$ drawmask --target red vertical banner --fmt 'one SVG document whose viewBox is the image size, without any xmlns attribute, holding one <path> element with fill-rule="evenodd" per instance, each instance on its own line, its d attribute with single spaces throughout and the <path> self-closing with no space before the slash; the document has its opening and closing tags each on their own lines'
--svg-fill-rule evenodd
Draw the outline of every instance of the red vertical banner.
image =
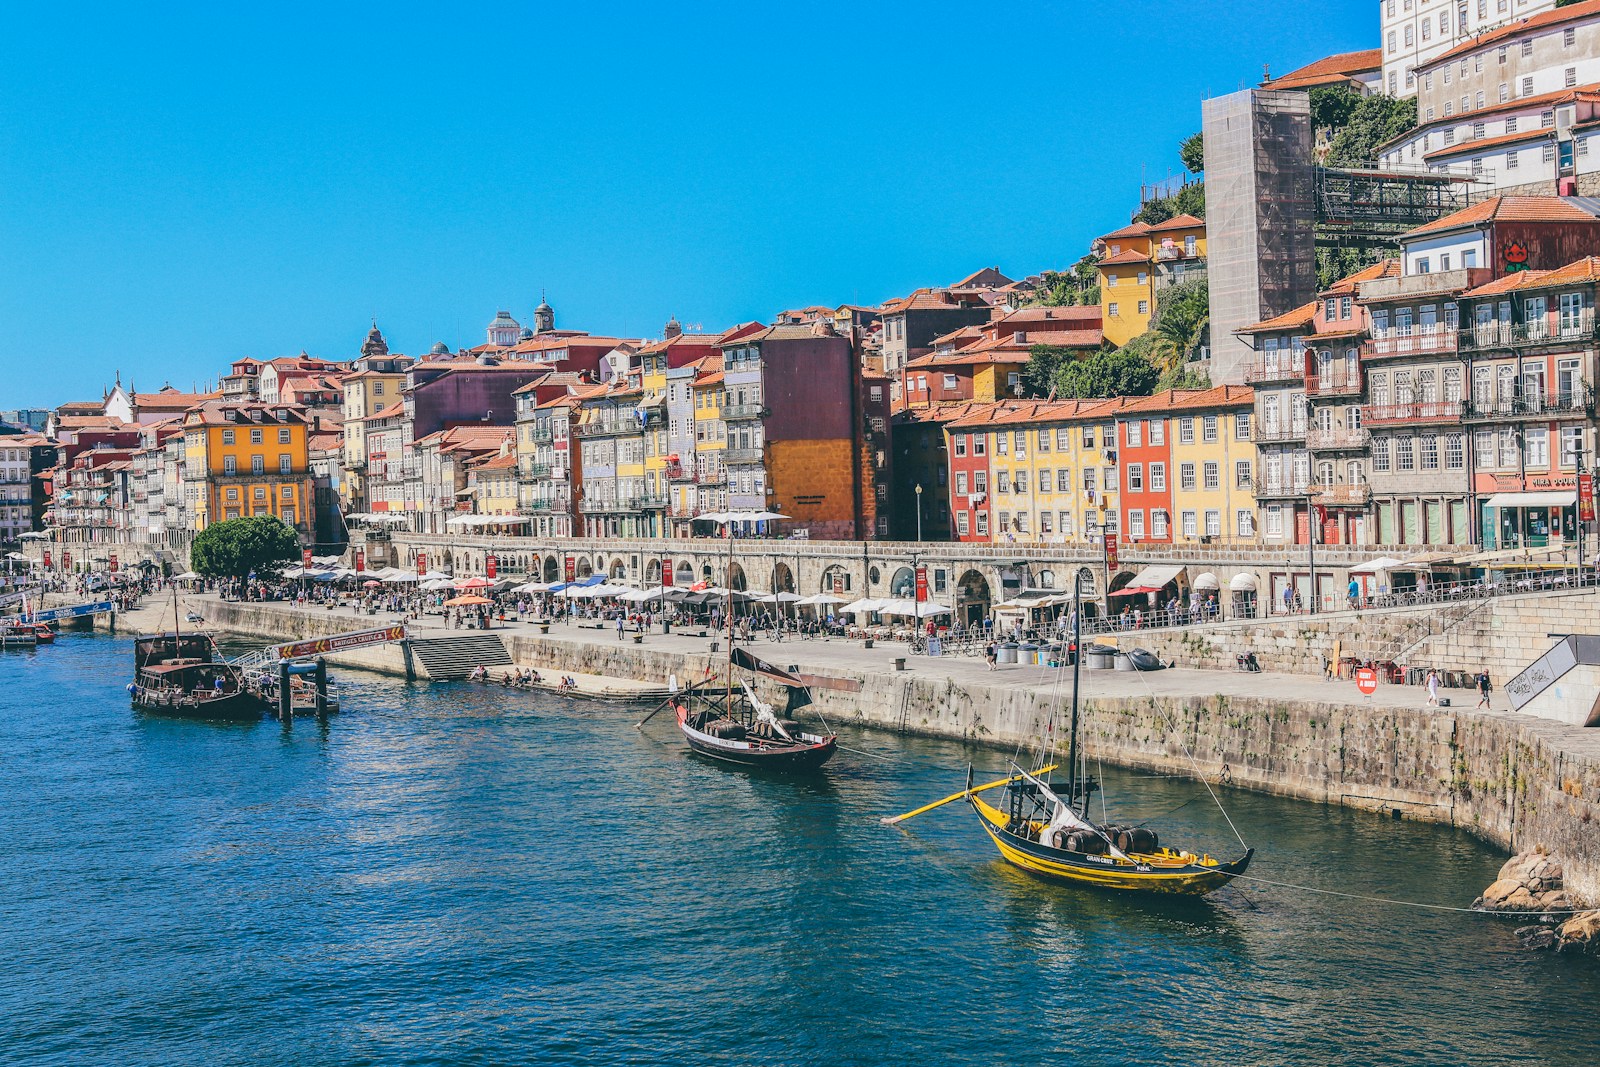
<svg viewBox="0 0 1600 1067">
<path fill-rule="evenodd" d="M 119 562 L 117 554 L 110 554 L 108 558 L 108 569 L 110 573 L 115 574 L 119 571 Z"/>
<path fill-rule="evenodd" d="M 1108 568 L 1116 568 L 1118 564 L 1118 550 L 1117 533 L 1108 531 L 1104 536 L 1105 555 Z"/>
<path fill-rule="evenodd" d="M 43 553 L 43 566 L 47 569 L 52 568 L 52 554 L 50 550 L 46 549 Z"/>
<path fill-rule="evenodd" d="M 845 589 L 845 575 L 841 572 L 836 572 L 833 576 L 832 583 L 834 596 L 843 596 Z"/>
<path fill-rule="evenodd" d="M 306 548 L 302 550 L 302 567 L 309 568 L 313 565 L 313 556 L 311 548 Z"/>
<path fill-rule="evenodd" d="M 358 574 L 364 572 L 365 566 L 365 558 L 363 549 L 357 549 L 355 553 L 354 562 L 354 569 Z"/>
<path fill-rule="evenodd" d="M 70 551 L 63 550 L 62 555 L 62 568 L 71 570 L 72 565 L 72 556 Z"/>
<path fill-rule="evenodd" d="M 915 571 L 915 599 L 917 603 L 924 603 L 928 601 L 928 595 L 927 566 L 919 565 Z"/>
<path fill-rule="evenodd" d="M 669 559 L 663 559 L 661 565 L 661 580 L 660 584 L 664 587 L 673 587 L 673 578 L 672 561 Z"/>
<path fill-rule="evenodd" d="M 426 553 L 419 551 L 416 557 L 416 569 L 419 575 L 423 574 L 427 572 L 427 564 L 428 558 Z"/>
<path fill-rule="evenodd" d="M 486 555 L 485 562 L 485 574 L 488 579 L 497 579 L 497 556 L 492 553 Z"/>
<path fill-rule="evenodd" d="M 570 583 L 576 580 L 576 561 L 574 556 L 567 555 L 564 560 L 564 581 Z"/>
<path fill-rule="evenodd" d="M 1578 479 L 1578 490 L 1577 494 L 1578 514 L 1579 521 L 1587 522 L 1595 520 L 1594 479 L 1593 474 L 1579 474 Z"/>
</svg>

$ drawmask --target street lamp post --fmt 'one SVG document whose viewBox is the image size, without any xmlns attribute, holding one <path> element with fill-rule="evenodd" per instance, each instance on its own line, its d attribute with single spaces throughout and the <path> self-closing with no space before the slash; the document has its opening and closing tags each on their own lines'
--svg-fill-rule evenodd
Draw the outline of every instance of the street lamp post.
<svg viewBox="0 0 1600 1067">
<path fill-rule="evenodd" d="M 922 520 L 921 499 L 923 488 L 919 482 L 914 487 L 915 498 L 916 502 L 916 538 L 919 543 L 922 539 Z"/>
</svg>

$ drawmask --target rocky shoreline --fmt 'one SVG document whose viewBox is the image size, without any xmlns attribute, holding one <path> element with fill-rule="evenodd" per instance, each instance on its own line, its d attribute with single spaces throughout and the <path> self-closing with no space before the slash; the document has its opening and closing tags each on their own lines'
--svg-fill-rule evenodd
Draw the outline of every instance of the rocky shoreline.
<svg viewBox="0 0 1600 1067">
<path fill-rule="evenodd" d="M 1538 918 L 1539 923 L 1518 928 L 1515 932 L 1522 945 L 1529 949 L 1600 956 L 1600 909 L 1576 911 L 1564 888 L 1564 869 L 1559 858 L 1539 850 L 1516 854 L 1502 866 L 1495 881 L 1472 903 L 1474 909 L 1486 912 Z"/>
</svg>

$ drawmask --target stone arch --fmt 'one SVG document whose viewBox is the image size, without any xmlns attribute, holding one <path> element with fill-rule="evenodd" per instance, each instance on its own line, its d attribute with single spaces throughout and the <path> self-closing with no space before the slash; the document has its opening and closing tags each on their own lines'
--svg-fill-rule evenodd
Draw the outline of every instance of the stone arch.
<svg viewBox="0 0 1600 1067">
<path fill-rule="evenodd" d="M 774 593 L 781 592 L 787 592 L 792 593 L 796 592 L 796 586 L 794 574 L 787 564 L 780 562 L 775 565 L 773 572 Z"/>
<path fill-rule="evenodd" d="M 653 558 L 648 561 L 645 570 L 645 585 L 652 587 L 661 584 L 661 561 Z"/>
<path fill-rule="evenodd" d="M 743 567 L 737 562 L 729 563 L 728 588 L 738 591 L 744 591 L 749 587 Z"/>
<path fill-rule="evenodd" d="M 955 617 L 964 626 L 981 626 L 988 616 L 992 603 L 992 593 L 989 580 L 977 569 L 969 569 L 962 574 L 956 585 Z"/>
<path fill-rule="evenodd" d="M 709 583 L 713 583 L 714 572 L 710 564 L 703 564 L 701 568 L 701 580 Z"/>
<path fill-rule="evenodd" d="M 576 570 L 576 577 L 580 579 L 587 578 L 593 575 L 594 571 L 589 557 L 579 557 L 577 561 Z"/>
<path fill-rule="evenodd" d="M 543 575 L 542 579 L 544 583 L 554 583 L 560 580 L 562 571 L 557 557 L 553 555 L 545 559 L 543 566 Z"/>
<path fill-rule="evenodd" d="M 695 584 L 694 570 L 693 566 L 687 559 L 679 559 L 674 568 L 674 585 L 681 587 L 686 587 Z"/>
<path fill-rule="evenodd" d="M 1135 575 L 1132 571 L 1122 570 L 1112 577 L 1109 587 L 1109 594 L 1113 596 L 1120 590 L 1128 585 Z"/>
<path fill-rule="evenodd" d="M 446 551 L 441 562 L 444 570 L 448 572 L 454 572 L 455 561 L 452 552 Z"/>
<path fill-rule="evenodd" d="M 627 574 L 627 568 L 624 560 L 620 558 L 616 558 L 612 562 L 609 569 L 608 576 L 611 579 L 624 579 Z"/>
<path fill-rule="evenodd" d="M 895 571 L 891 579 L 888 595 L 893 598 L 914 599 L 916 586 L 915 579 L 915 571 L 910 566 L 902 566 Z"/>
</svg>

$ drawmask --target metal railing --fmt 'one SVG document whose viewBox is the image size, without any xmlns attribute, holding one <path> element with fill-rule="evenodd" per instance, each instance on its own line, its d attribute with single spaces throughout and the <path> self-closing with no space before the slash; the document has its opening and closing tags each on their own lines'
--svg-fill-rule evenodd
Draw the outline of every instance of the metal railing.
<svg viewBox="0 0 1600 1067">
<path fill-rule="evenodd" d="M 1255 444 L 1293 442 L 1304 440 L 1307 435 L 1306 426 L 1299 424 L 1280 424 L 1269 426 L 1256 419 L 1251 426 L 1251 439 Z"/>
<path fill-rule="evenodd" d="M 1441 355 L 1454 354 L 1458 348 L 1458 331 L 1454 326 L 1440 325 L 1428 328 L 1395 329 L 1380 337 L 1376 337 L 1362 344 L 1362 354 L 1364 358 L 1385 358 L 1404 356 L 1437 354 Z"/>
<path fill-rule="evenodd" d="M 723 451 L 723 461 L 728 464 L 745 463 L 762 463 L 764 458 L 763 450 L 759 448 L 730 448 Z"/>
<path fill-rule="evenodd" d="M 722 416 L 724 420 L 752 419 L 765 417 L 769 412 L 763 404 L 744 404 L 742 405 L 727 405 L 722 410 Z"/>
<path fill-rule="evenodd" d="M 1583 415 L 1592 412 L 1595 402 L 1590 388 L 1585 382 L 1576 391 L 1566 392 L 1523 394 L 1468 401 L 1466 416 L 1470 418 L 1499 418 L 1574 415 Z"/>
<path fill-rule="evenodd" d="M 1307 429 L 1306 438 L 1307 448 L 1314 450 L 1360 449 L 1366 446 L 1370 438 L 1370 431 L 1363 427 L 1334 427 L 1325 429 L 1314 425 Z"/>
<path fill-rule="evenodd" d="M 1303 380 L 1306 374 L 1306 366 L 1304 356 L 1285 357 L 1274 360 L 1263 360 L 1246 367 L 1244 372 L 1245 382 L 1253 384 L 1297 382 Z"/>
<path fill-rule="evenodd" d="M 1359 505 L 1368 503 L 1371 496 L 1371 486 L 1364 483 L 1316 483 L 1311 488 L 1314 503 L 1326 505 Z"/>
<path fill-rule="evenodd" d="M 1304 498 L 1312 490 L 1310 481 L 1297 482 L 1293 479 L 1282 481 L 1271 481 L 1257 478 L 1252 485 L 1253 495 L 1258 499 L 1277 499 Z"/>
<path fill-rule="evenodd" d="M 1459 347 L 1464 350 L 1475 350 L 1522 347 L 1551 344 L 1585 344 L 1597 338 L 1596 325 L 1592 309 L 1587 309 L 1574 319 L 1558 320 L 1553 326 L 1548 320 L 1519 323 L 1505 323 L 1497 322 L 1471 326 L 1460 330 Z"/>
<path fill-rule="evenodd" d="M 1463 417 L 1465 406 L 1463 401 L 1416 401 L 1407 403 L 1396 403 L 1364 406 L 1362 411 L 1364 423 L 1370 426 L 1376 424 L 1390 425 L 1437 422 L 1458 423 Z"/>
<path fill-rule="evenodd" d="M 1341 365 L 1324 373 L 1313 374 L 1306 379 L 1306 392 L 1308 396 L 1354 395 L 1359 394 L 1363 387 L 1363 379 L 1360 369 L 1347 370 L 1345 366 Z"/>
</svg>

